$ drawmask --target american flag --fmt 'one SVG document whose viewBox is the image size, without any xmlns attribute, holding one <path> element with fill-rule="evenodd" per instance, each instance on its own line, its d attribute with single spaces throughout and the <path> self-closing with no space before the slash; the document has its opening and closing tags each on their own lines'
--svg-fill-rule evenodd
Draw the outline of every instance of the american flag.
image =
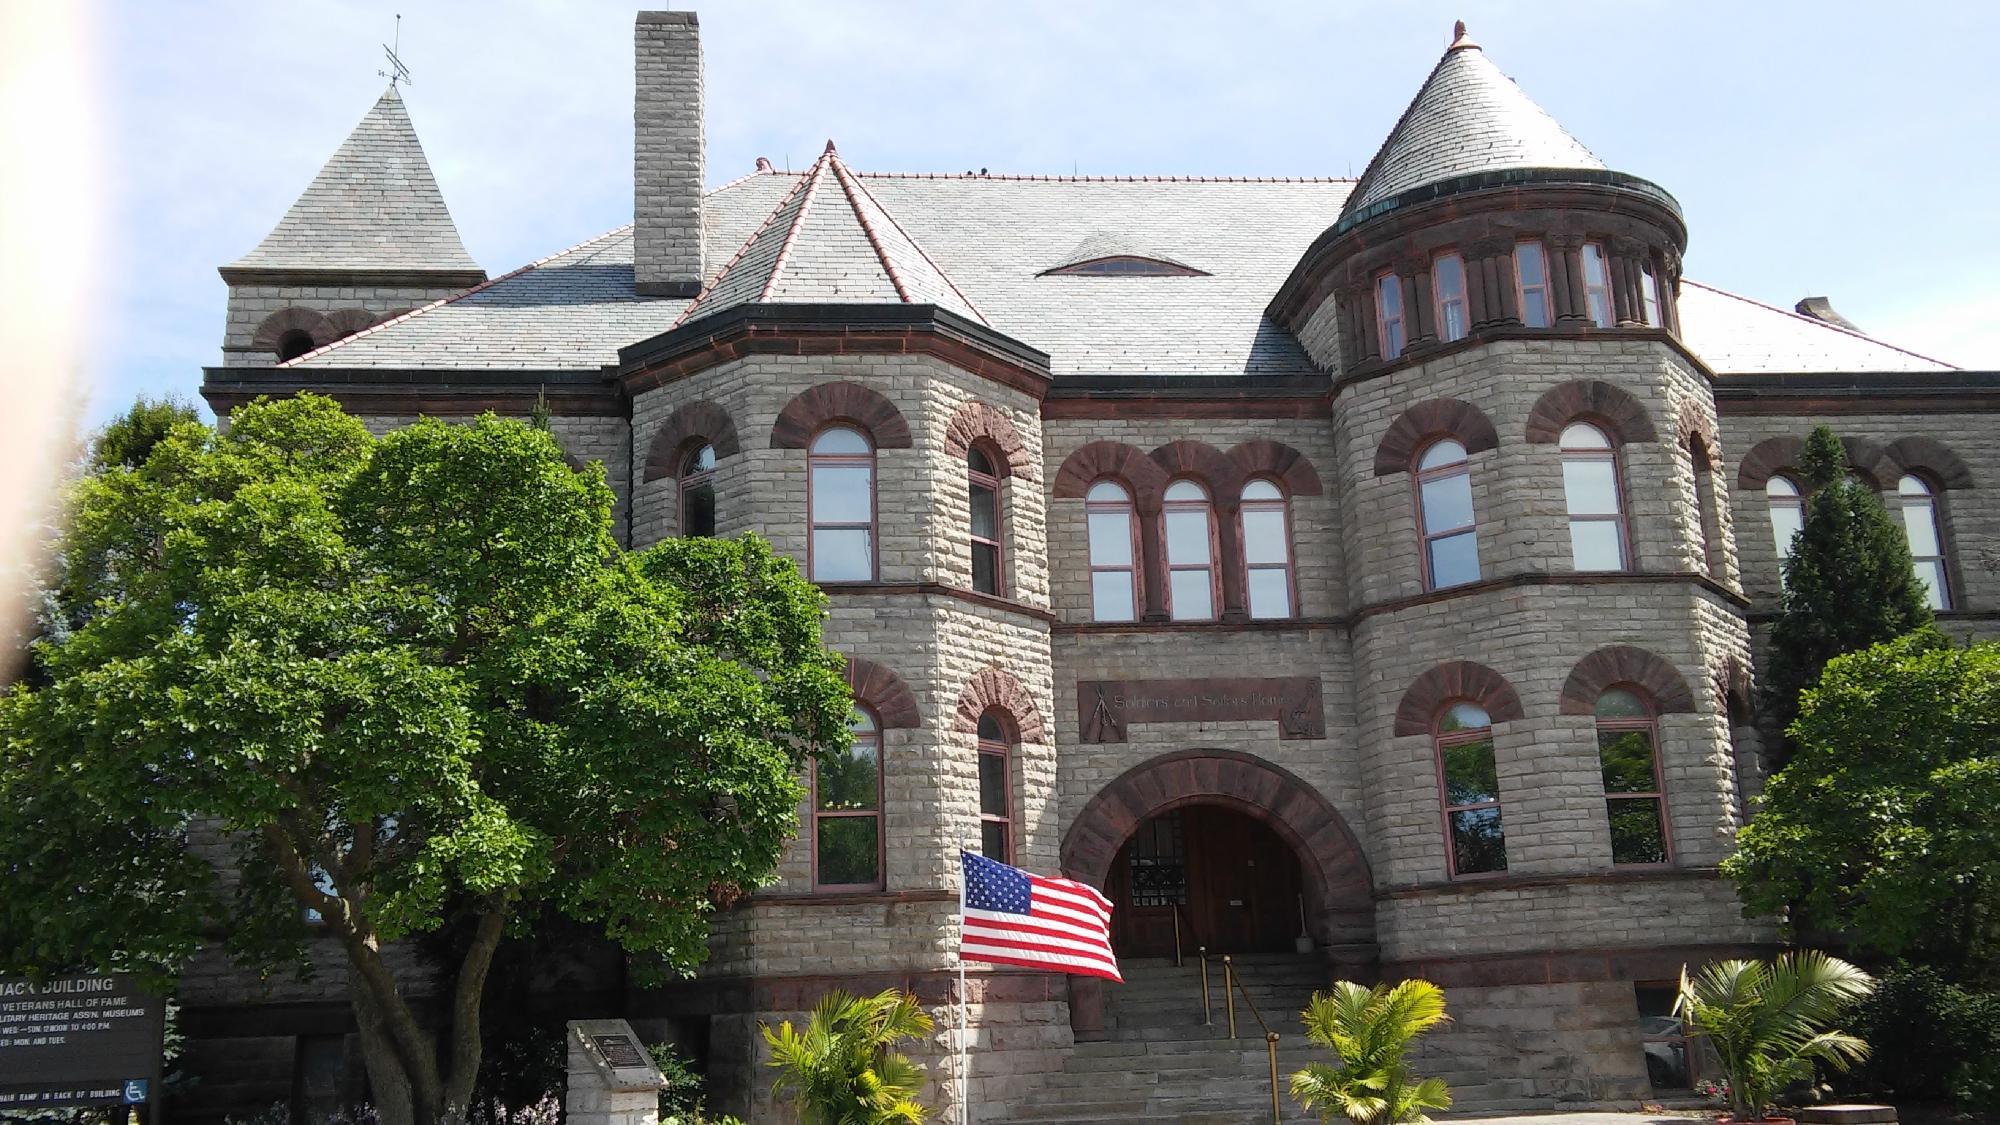
<svg viewBox="0 0 2000 1125">
<path fill-rule="evenodd" d="M 1041 877 L 962 849 L 961 854 L 964 891 L 960 959 L 1050 969 L 1066 973 L 1102 977 L 1123 983 L 1108 938 L 1112 904 L 1098 890 L 1073 880 Z"/>
</svg>

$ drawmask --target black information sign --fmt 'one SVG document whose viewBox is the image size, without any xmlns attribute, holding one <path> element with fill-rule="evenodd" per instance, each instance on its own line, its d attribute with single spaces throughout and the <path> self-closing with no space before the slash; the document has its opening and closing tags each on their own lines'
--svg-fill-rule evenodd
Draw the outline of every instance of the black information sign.
<svg viewBox="0 0 2000 1125">
<path fill-rule="evenodd" d="M 620 1034 L 592 1036 L 593 1043 L 608 1065 L 615 1069 L 647 1067 L 651 1065 L 649 1060 L 630 1036 Z"/>
<path fill-rule="evenodd" d="M 149 1103 L 156 1093 L 162 1058 L 165 1007 L 159 998 L 139 992 L 131 978 L 123 975 L 85 975 L 53 978 L 38 984 L 24 978 L 0 978 L 0 1112 L 78 1105 L 140 1105 Z"/>
</svg>

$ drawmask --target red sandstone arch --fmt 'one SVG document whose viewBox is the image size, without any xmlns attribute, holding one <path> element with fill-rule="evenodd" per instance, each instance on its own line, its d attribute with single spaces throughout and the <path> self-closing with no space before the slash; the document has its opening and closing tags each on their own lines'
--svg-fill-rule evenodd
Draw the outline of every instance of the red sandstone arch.
<svg viewBox="0 0 2000 1125">
<path fill-rule="evenodd" d="M 804 449 L 819 430 L 836 422 L 852 423 L 867 431 L 877 448 L 910 448 L 912 441 L 908 423 L 890 400 L 875 390 L 852 382 L 836 381 L 814 386 L 794 397 L 780 412 L 772 428 L 770 442 L 771 448 Z"/>
<path fill-rule="evenodd" d="M 1711 470 L 1719 470 L 1722 466 L 1719 444 L 1712 423 L 1693 402 L 1683 402 L 1677 417 L 1676 430 L 1676 439 L 1679 445 L 1693 454 L 1702 457 L 1704 466 Z"/>
<path fill-rule="evenodd" d="M 1746 490 L 1761 490 L 1772 476 L 1786 470 L 1796 470 L 1804 443 L 1802 438 L 1788 435 L 1766 439 L 1751 448 L 1739 465 L 1738 486 Z M 1896 461 L 1882 446 L 1866 438 L 1843 436 L 1841 440 L 1851 468 L 1872 483 L 1877 490 L 1894 489 L 1901 474 Z"/>
<path fill-rule="evenodd" d="M 1228 451 L 1227 456 L 1237 469 L 1240 480 L 1245 481 L 1258 477 L 1267 477 L 1278 481 L 1288 496 L 1321 495 L 1324 490 L 1321 481 L 1308 459 L 1297 450 L 1285 444 L 1265 439 L 1254 439 L 1239 444 Z"/>
<path fill-rule="evenodd" d="M 325 317 L 330 341 L 354 334 L 377 323 L 379 317 L 365 309 L 351 307 L 334 311 Z"/>
<path fill-rule="evenodd" d="M 1410 470 L 1418 450 L 1430 439 L 1449 435 L 1460 442 L 1469 454 L 1497 448 L 1497 432 L 1488 417 L 1475 406 L 1457 399 L 1434 399 L 1411 406 L 1395 419 L 1379 443 L 1374 463 L 1375 476 L 1383 476 Z"/>
<path fill-rule="evenodd" d="M 1649 651 L 1628 645 L 1614 645 L 1599 649 L 1577 662 L 1561 691 L 1560 713 L 1568 715 L 1594 715 L 1598 697 L 1606 688 L 1623 683 L 1638 686 L 1649 696 L 1657 713 L 1693 713 L 1696 709 L 1693 694 L 1686 681 L 1672 664 Z"/>
<path fill-rule="evenodd" d="M 1563 429 L 1574 420 L 1598 422 L 1616 444 L 1657 441 L 1657 432 L 1644 406 L 1628 392 L 1610 383 L 1599 380 L 1578 380 L 1559 384 L 1544 392 L 1529 413 L 1525 440 L 1536 445 L 1557 443 Z"/>
<path fill-rule="evenodd" d="M 882 728 L 920 728 L 920 714 L 913 694 L 901 677 L 890 668 L 866 659 L 849 655 L 847 659 L 846 678 L 857 702 L 873 710 Z"/>
<path fill-rule="evenodd" d="M 1968 489 L 1975 486 L 1969 466 L 1948 447 L 1932 438 L 1923 436 L 1909 436 L 1892 441 L 1884 451 L 1904 471 L 1918 472 L 1932 479 L 1935 485 L 1948 489 Z"/>
<path fill-rule="evenodd" d="M 1031 480 L 1037 475 L 1027 453 L 1024 441 L 1010 419 L 999 410 L 983 402 L 973 401 L 962 405 L 947 423 L 944 445 L 947 455 L 957 459 L 964 458 L 974 443 L 984 443 L 1001 453 L 1000 475 L 1012 475 Z"/>
<path fill-rule="evenodd" d="M 1168 480 L 1165 470 L 1146 454 L 1133 446 L 1111 441 L 1095 441 L 1080 447 L 1070 454 L 1059 469 L 1052 487 L 1052 494 L 1058 498 L 1083 498 L 1093 482 L 1108 477 L 1120 480 L 1133 490 L 1135 504 L 1142 510 L 1157 511 Z"/>
<path fill-rule="evenodd" d="M 1160 446 L 1149 454 L 1150 458 L 1161 467 L 1169 481 L 1177 478 L 1190 477 L 1205 483 L 1213 503 L 1221 510 L 1231 509 L 1240 501 L 1241 481 L 1240 471 L 1235 463 L 1212 446 L 1198 440 L 1179 439 Z"/>
<path fill-rule="evenodd" d="M 299 306 L 289 306 L 270 314 L 258 325 L 251 342 L 257 349 L 276 351 L 286 333 L 296 330 L 306 332 L 316 347 L 329 342 L 334 338 L 325 316 L 315 310 Z"/>
<path fill-rule="evenodd" d="M 988 666 L 973 676 L 960 695 L 955 712 L 953 728 L 956 732 L 976 734 L 979 717 L 990 709 L 999 709 L 1011 719 L 1015 735 L 1022 742 L 1041 743 L 1045 739 L 1043 722 L 1032 695 L 1012 674 L 998 667 Z"/>
<path fill-rule="evenodd" d="M 1318 921 L 1314 936 L 1333 944 L 1364 944 L 1373 940 L 1373 882 L 1365 853 L 1337 810 L 1314 788 L 1282 768 L 1246 753 L 1215 749 L 1168 753 L 1131 768 L 1107 785 L 1082 808 L 1066 834 L 1060 852 L 1065 875 L 1102 888 L 1117 854 L 1143 819 L 1190 805 L 1213 805 L 1244 813 L 1271 828 L 1296 851 Z"/>
<path fill-rule="evenodd" d="M 1447 704 L 1457 700 L 1470 700 L 1480 705 L 1494 722 L 1514 721 L 1525 716 L 1517 693 L 1503 676 L 1482 664 L 1466 661 L 1452 661 L 1435 666 L 1418 677 L 1406 691 L 1396 710 L 1393 733 L 1397 737 L 1430 734 L 1437 716 Z"/>
<path fill-rule="evenodd" d="M 732 420 L 727 411 L 713 402 L 703 400 L 682 405 L 666 420 L 649 445 L 643 479 L 648 482 L 678 476 L 680 459 L 697 440 L 712 446 L 718 459 L 732 456 L 740 452 L 740 443 Z"/>
</svg>

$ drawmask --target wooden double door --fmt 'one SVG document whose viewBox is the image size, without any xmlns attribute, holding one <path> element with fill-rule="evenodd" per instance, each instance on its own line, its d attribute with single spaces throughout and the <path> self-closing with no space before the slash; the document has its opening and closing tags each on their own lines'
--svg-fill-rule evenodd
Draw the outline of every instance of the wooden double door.
<svg viewBox="0 0 2000 1125">
<path fill-rule="evenodd" d="M 1169 957 L 1174 954 L 1175 910 L 1180 910 L 1180 942 L 1189 955 L 1201 944 L 1214 953 L 1290 951 L 1301 929 L 1301 876 L 1296 854 L 1275 832 L 1252 817 L 1219 807 L 1195 805 L 1146 819 L 1122 849 L 1108 878 L 1107 894 L 1114 902 L 1113 941 L 1118 954 L 1130 957 Z"/>
</svg>

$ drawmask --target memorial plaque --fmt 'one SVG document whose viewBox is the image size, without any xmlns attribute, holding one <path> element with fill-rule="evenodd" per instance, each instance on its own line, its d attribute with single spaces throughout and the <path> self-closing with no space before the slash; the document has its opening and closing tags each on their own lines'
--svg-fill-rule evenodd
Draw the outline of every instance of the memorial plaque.
<svg viewBox="0 0 2000 1125">
<path fill-rule="evenodd" d="M 1275 720 L 1281 740 L 1325 738 L 1324 708 L 1321 681 L 1316 677 L 1280 677 L 1276 678 L 1220 678 L 1124 681 L 1078 681 L 1078 704 L 1082 740 L 1087 743 L 1118 743 L 1126 741 L 1126 728 L 1132 723 Z"/>
<path fill-rule="evenodd" d="M 52 978 L 38 984 L 24 978 L 0 978 L 0 1115 L 33 1109 L 86 1105 L 138 1105 L 150 1102 L 162 1064 L 163 1001 L 139 991 L 132 978 L 124 975 L 84 975 Z"/>
<path fill-rule="evenodd" d="M 650 1059 L 630 1036 L 621 1034 L 592 1036 L 592 1041 L 607 1064 L 614 1068 L 638 1068 L 650 1065 Z"/>
</svg>

